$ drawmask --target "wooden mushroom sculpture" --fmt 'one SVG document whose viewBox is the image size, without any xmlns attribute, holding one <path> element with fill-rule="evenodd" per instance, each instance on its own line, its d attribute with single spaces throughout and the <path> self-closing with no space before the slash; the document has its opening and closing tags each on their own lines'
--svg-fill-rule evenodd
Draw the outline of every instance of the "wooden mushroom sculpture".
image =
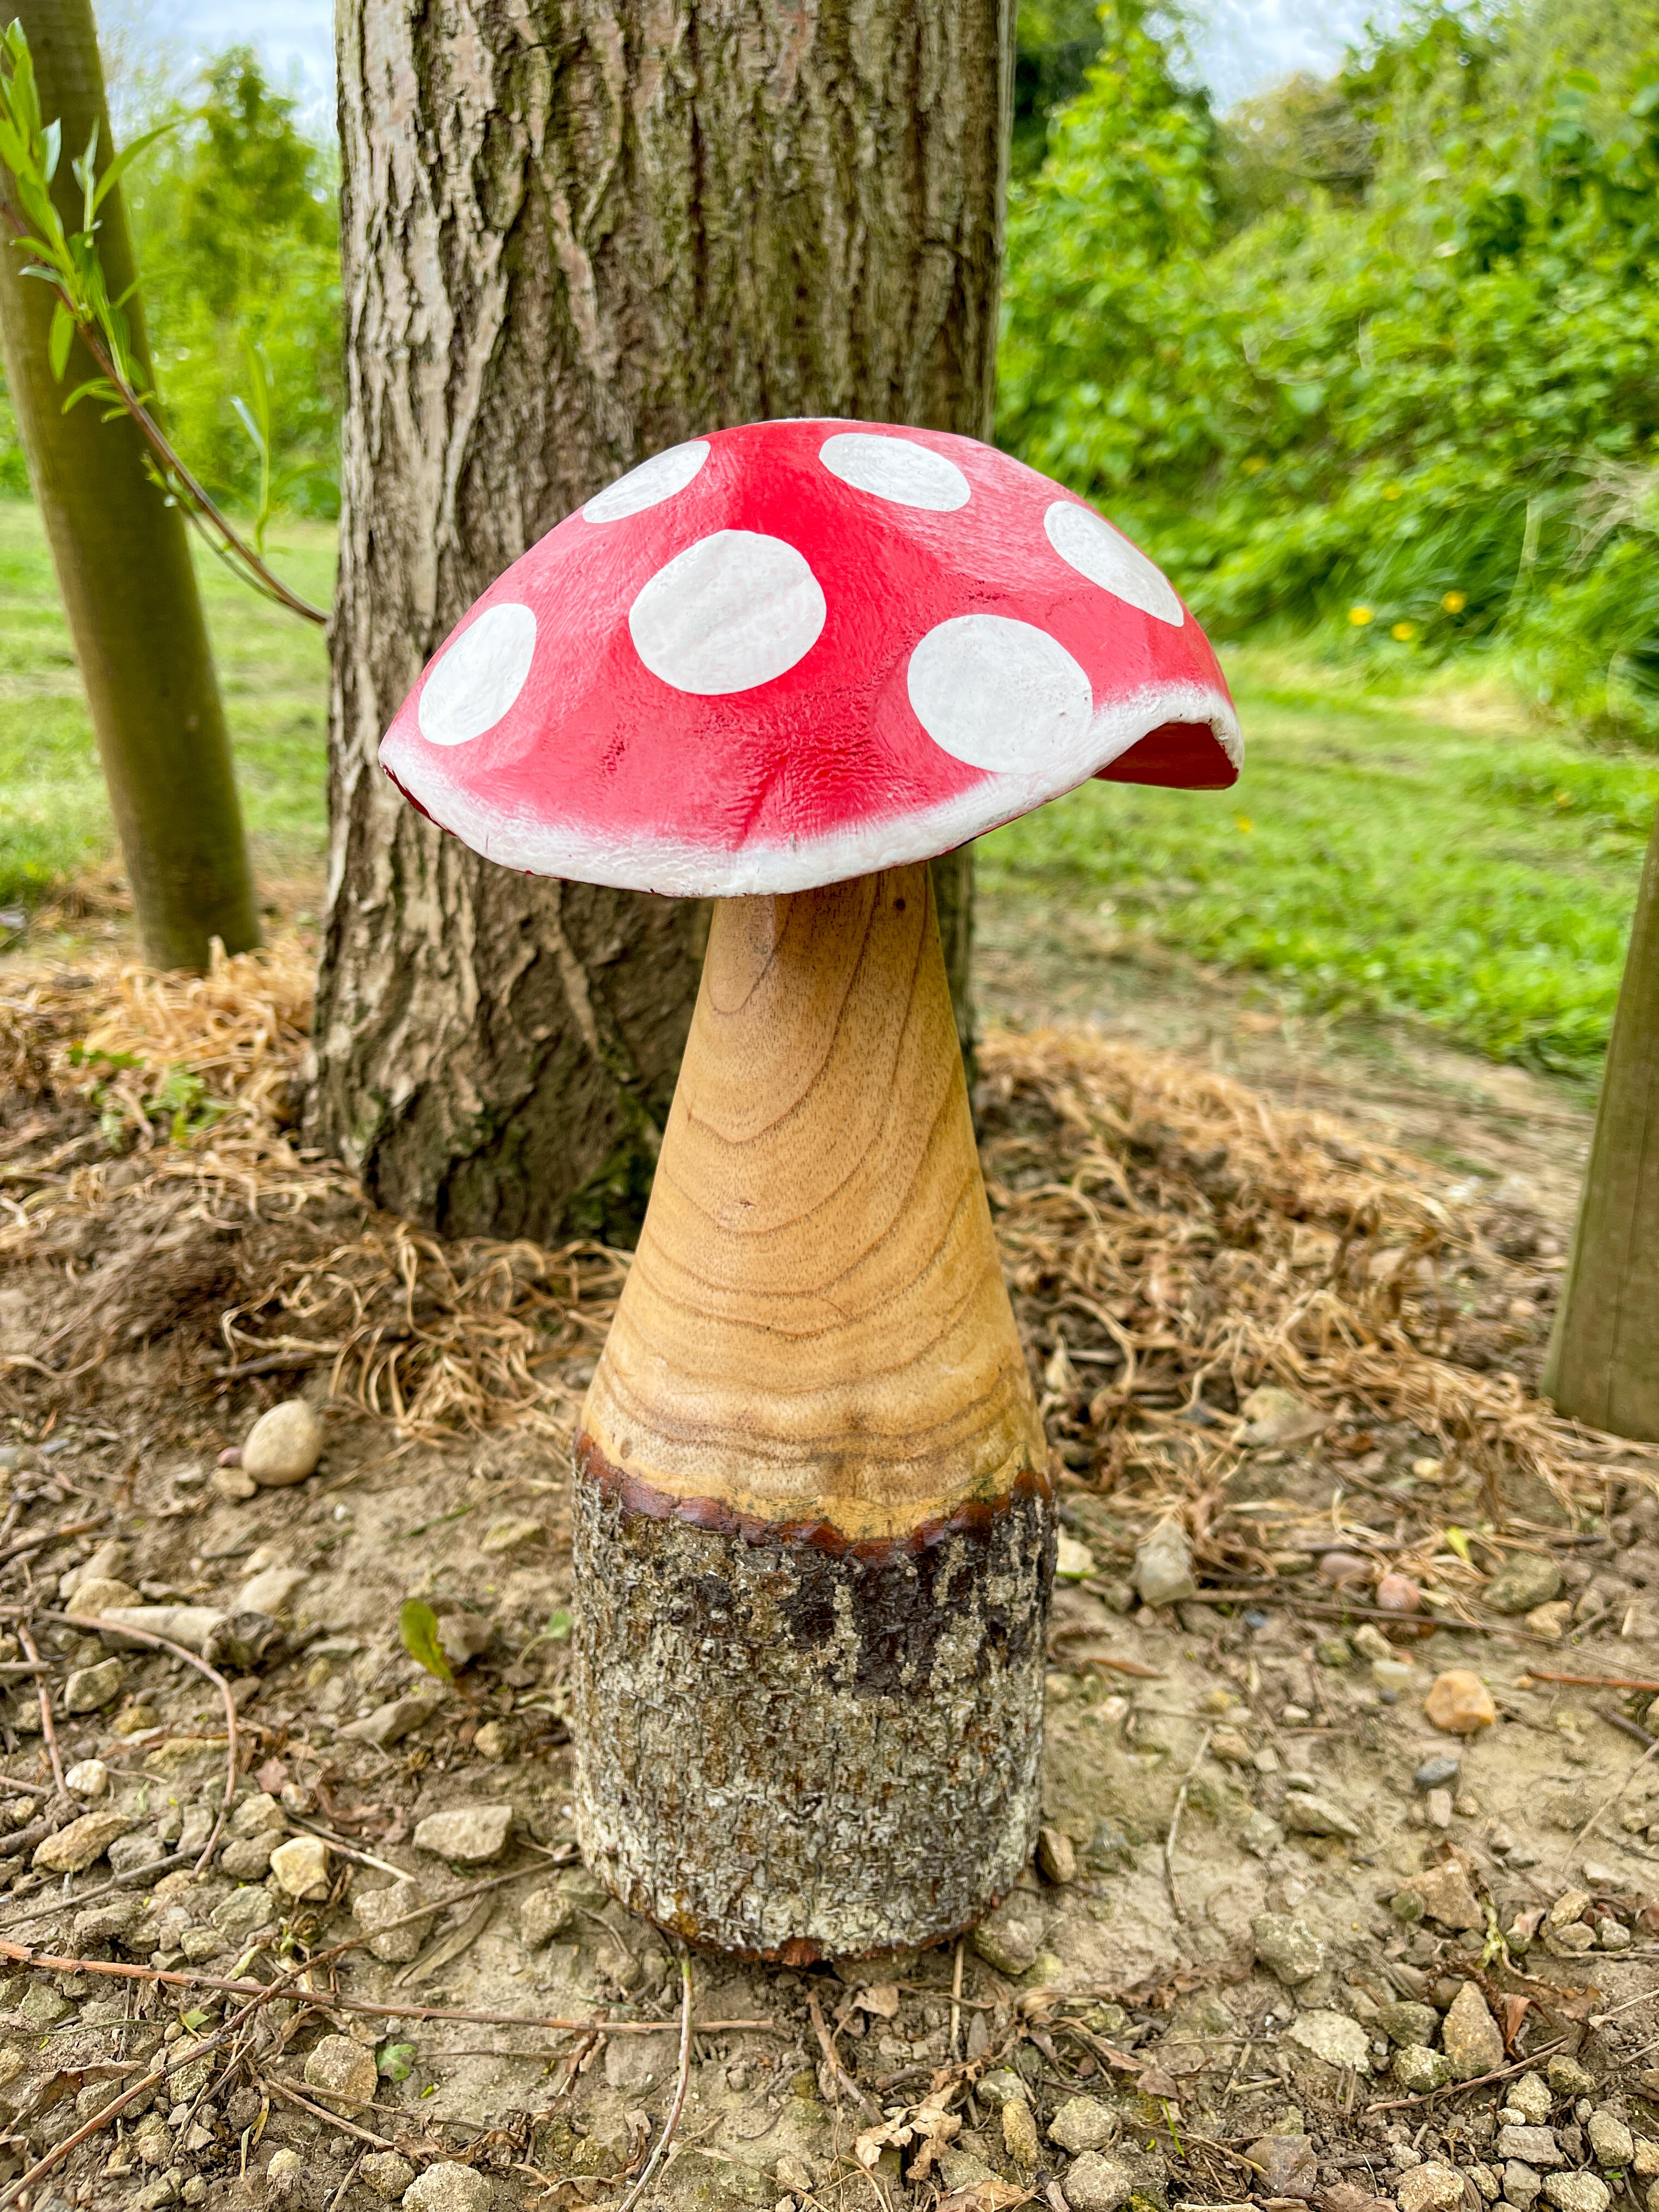
<svg viewBox="0 0 1659 2212">
<path fill-rule="evenodd" d="M 976 441 L 928 431 L 805 419 L 724 430 L 657 454 L 569 516 L 485 592 L 431 663 L 381 745 L 386 771 L 425 813 L 502 866 L 720 902 L 643 1232 L 584 1411 L 574 1467 L 578 1823 L 588 1863 L 627 1905 L 697 1943 L 794 1962 L 928 1942 L 971 1923 L 1012 1887 L 1034 1843 L 1053 1515 L 1043 1436 L 992 1235 L 925 862 L 1095 775 L 1195 788 L 1230 785 L 1240 760 L 1235 714 L 1207 642 L 1158 568 L 1074 495 Z"/>
</svg>

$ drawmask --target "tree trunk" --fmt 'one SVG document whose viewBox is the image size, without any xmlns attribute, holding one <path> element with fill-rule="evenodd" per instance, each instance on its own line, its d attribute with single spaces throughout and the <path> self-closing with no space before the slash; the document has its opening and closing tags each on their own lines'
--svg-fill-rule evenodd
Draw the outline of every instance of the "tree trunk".
<svg viewBox="0 0 1659 2212">
<path fill-rule="evenodd" d="M 643 1235 L 583 1409 L 574 1491 L 576 1819 L 586 1862 L 629 1905 L 695 1942 L 795 1962 L 929 1943 L 970 1924 L 1012 1886 L 1036 1838 L 1046 1612 L 1054 1543 L 1043 1438 L 982 1185 L 927 868 L 913 865 L 812 892 L 720 901 Z"/>
<path fill-rule="evenodd" d="M 0 336 L 8 382 L 73 637 L 146 957 L 161 968 L 205 968 L 215 937 L 234 953 L 258 944 L 259 931 L 226 727 L 183 518 L 146 471 L 143 436 L 125 416 L 106 423 L 95 400 L 62 413 L 63 398 L 95 370 L 77 339 L 64 384 L 52 376 L 47 347 L 55 295 L 46 283 L 21 274 L 26 258 L 8 240 L 0 246 Z M 96 125 L 100 173 L 113 153 L 90 0 L 21 0 L 21 16 L 34 62 L 44 117 L 61 118 L 63 150 L 52 191 L 69 230 L 82 227 L 82 195 L 70 171 Z M 118 298 L 134 284 L 135 263 L 119 186 L 102 202 L 98 243 L 111 296 Z M 152 375 L 137 293 L 126 301 L 135 356 L 147 383 Z"/>
<path fill-rule="evenodd" d="M 441 836 L 400 800 L 377 769 L 376 743 L 425 661 L 485 585 L 585 497 L 656 450 L 723 424 L 786 415 L 840 414 L 988 434 L 991 416 L 1010 38 L 1006 0 L 948 0 L 922 10 L 894 0 L 807 0 L 781 9 L 753 0 L 530 0 L 507 12 L 454 0 L 438 15 L 380 0 L 344 0 L 339 58 L 348 366 L 341 570 L 334 638 L 331 883 L 307 1134 L 344 1157 L 381 1202 L 455 1233 L 632 1236 L 655 1158 L 694 999 L 705 916 L 700 908 L 603 889 L 516 879 Z"/>
<path fill-rule="evenodd" d="M 1656 823 L 1645 864 L 1603 1080 L 1586 1179 L 1542 1389 L 1562 1412 L 1594 1427 L 1633 1439 L 1659 1442 L 1659 823 Z"/>
</svg>

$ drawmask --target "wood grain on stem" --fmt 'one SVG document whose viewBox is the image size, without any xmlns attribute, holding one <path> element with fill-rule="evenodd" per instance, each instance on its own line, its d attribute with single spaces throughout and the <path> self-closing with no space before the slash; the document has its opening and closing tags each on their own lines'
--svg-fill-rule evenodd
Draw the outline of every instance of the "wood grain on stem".
<svg viewBox="0 0 1659 2212">
<path fill-rule="evenodd" d="M 971 1504 L 999 1502 L 1045 1462 L 1040 1424 L 992 1232 L 927 867 L 916 865 L 800 894 L 723 901 L 714 912 L 703 977 L 640 1246 L 585 1406 L 584 1430 L 612 1468 L 670 1500 L 712 1500 L 763 1524 L 824 1524 L 854 1541 L 902 1535 Z"/>
</svg>

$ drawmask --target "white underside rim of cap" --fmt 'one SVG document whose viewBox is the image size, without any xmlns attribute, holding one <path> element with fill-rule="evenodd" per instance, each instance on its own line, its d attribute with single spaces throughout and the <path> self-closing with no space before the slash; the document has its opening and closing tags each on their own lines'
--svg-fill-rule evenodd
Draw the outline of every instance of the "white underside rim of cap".
<svg viewBox="0 0 1659 2212">
<path fill-rule="evenodd" d="M 716 897 L 799 891 L 938 856 L 1077 788 L 1157 728 L 1172 722 L 1208 725 L 1234 768 L 1242 768 L 1243 748 L 1236 712 L 1225 695 L 1207 686 L 1154 686 L 1096 711 L 1086 744 L 1040 775 L 995 774 L 939 805 L 836 830 L 818 838 L 728 849 L 635 832 L 611 835 L 581 825 L 542 822 L 491 803 L 459 784 L 449 761 L 415 740 L 390 732 L 380 748 L 381 763 L 437 823 L 494 863 L 518 872 L 674 896 Z"/>
</svg>

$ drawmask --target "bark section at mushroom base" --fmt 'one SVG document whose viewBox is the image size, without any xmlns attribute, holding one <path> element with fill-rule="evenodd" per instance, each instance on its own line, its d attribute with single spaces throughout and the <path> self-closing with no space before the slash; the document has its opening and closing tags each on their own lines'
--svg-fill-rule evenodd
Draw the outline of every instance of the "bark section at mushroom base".
<svg viewBox="0 0 1659 2212">
<path fill-rule="evenodd" d="M 822 1530 L 704 1528 L 673 1511 L 642 1510 L 591 1446 L 581 1452 L 576 1482 L 574 1553 L 579 1590 L 575 1726 L 581 1753 L 578 1827 L 586 1863 L 628 1906 L 699 1945 L 796 1964 L 928 1943 L 970 1925 L 1012 1887 L 1037 1838 L 1046 1618 L 1055 1543 L 1048 1498 L 1036 1488 L 901 1543 L 835 1545 Z"/>
<path fill-rule="evenodd" d="M 588 1861 L 631 1907 L 699 1942 L 797 1960 L 933 1941 L 975 1919 L 1012 1885 L 1033 1842 L 1053 1525 L 1043 1437 L 992 1232 L 925 865 L 807 892 L 718 905 L 701 991 L 640 1248 L 586 1401 L 575 1477 L 578 1819 Z"/>
</svg>

